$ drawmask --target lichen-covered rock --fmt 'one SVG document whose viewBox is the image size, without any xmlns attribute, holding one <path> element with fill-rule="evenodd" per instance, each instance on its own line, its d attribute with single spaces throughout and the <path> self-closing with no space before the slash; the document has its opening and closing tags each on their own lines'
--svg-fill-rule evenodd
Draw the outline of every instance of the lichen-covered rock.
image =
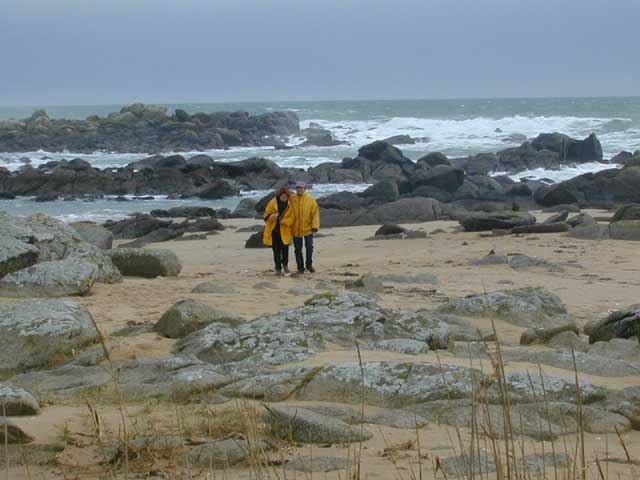
<svg viewBox="0 0 640 480">
<path fill-rule="evenodd" d="M 298 368 L 287 369 L 269 373 L 261 374 L 236 381 L 222 388 L 219 392 L 221 396 L 236 398 L 248 398 L 274 402 L 286 400 L 296 391 L 319 371 L 320 369 L 316 367 L 296 367 Z"/>
<path fill-rule="evenodd" d="M 349 469 L 353 466 L 353 462 L 348 459 L 344 458 L 321 456 L 298 457 L 298 456 L 284 465 L 283 469 L 309 473 L 324 473 L 339 470 L 345 470 Z"/>
<path fill-rule="evenodd" d="M 479 212 L 465 216 L 460 222 L 465 231 L 485 231 L 499 229 L 509 229 L 520 226 L 527 225 L 532 225 L 536 223 L 536 218 L 530 214 L 518 212 L 495 212 L 489 213 Z"/>
<path fill-rule="evenodd" d="M 573 331 L 564 331 L 552 337 L 548 343 L 549 347 L 562 350 L 581 352 L 586 352 L 588 349 L 588 345 L 586 340 Z"/>
<path fill-rule="evenodd" d="M 86 295 L 97 280 L 99 271 L 95 263 L 90 263 L 71 257 L 63 260 L 39 263 L 8 275 L 0 280 L 0 296 L 17 298 L 79 296 Z"/>
<path fill-rule="evenodd" d="M 234 326 L 241 320 L 237 317 L 203 303 L 188 299 L 186 300 L 181 300 L 175 304 L 167 311 L 163 315 L 154 326 L 155 331 L 168 338 L 181 338 L 193 332 L 201 329 L 214 322 L 226 324 L 230 326 Z"/>
<path fill-rule="evenodd" d="M 614 222 L 609 225 L 609 230 L 610 238 L 621 240 L 633 240 L 635 241 L 640 240 L 640 220 L 622 220 Z"/>
<path fill-rule="evenodd" d="M 2 235 L 0 238 L 0 278 L 8 274 L 22 269 L 35 264 L 38 260 L 38 249 L 34 246 L 9 236 Z"/>
<path fill-rule="evenodd" d="M 268 445 L 260 440 L 250 442 L 245 439 L 237 439 L 231 438 L 229 439 L 216 441 L 207 443 L 194 447 L 189 454 L 189 464 L 193 466 L 206 469 L 212 468 L 225 468 L 242 463 L 252 456 L 261 455 L 269 449 Z"/>
<path fill-rule="evenodd" d="M 559 297 L 543 288 L 524 288 L 515 290 L 497 291 L 473 295 L 462 298 L 451 300 L 438 310 L 442 312 L 465 316 L 478 316 L 495 317 L 516 325 L 524 327 L 552 327 L 560 323 L 566 323 L 569 319 L 567 310 Z"/>
<path fill-rule="evenodd" d="M 372 434 L 368 431 L 353 427 L 337 419 L 325 416 L 312 411 L 296 407 L 270 405 L 264 416 L 265 421 L 270 427 L 275 436 L 294 442 L 325 444 L 340 443 L 348 443 L 365 441 L 371 438 Z"/>
<path fill-rule="evenodd" d="M 411 339 L 388 339 L 386 340 L 382 340 L 366 345 L 366 348 L 373 350 L 380 350 L 415 355 L 423 353 L 428 353 L 429 348 L 427 343 Z"/>
<path fill-rule="evenodd" d="M 334 294 L 321 294 L 311 298 L 304 306 L 284 310 L 273 315 L 262 317 L 233 327 L 219 323 L 213 323 L 179 341 L 176 349 L 183 354 L 192 354 L 210 363 L 235 369 L 239 363 L 252 370 L 310 359 L 329 342 L 353 348 L 356 339 L 369 340 L 379 340 L 387 338 L 411 338 L 410 332 L 399 321 L 404 317 L 397 312 L 382 308 L 369 296 L 357 292 L 344 291 Z"/>
<path fill-rule="evenodd" d="M 177 276 L 180 272 L 182 267 L 176 255 L 172 251 L 166 250 L 156 250 L 133 248 L 117 248 L 107 252 L 113 262 L 121 273 L 125 276 L 132 276 L 148 278 L 154 278 L 160 276 Z"/>
<path fill-rule="evenodd" d="M 417 364 L 394 362 L 367 362 L 362 365 L 363 373 L 357 363 L 338 364 L 329 366 L 313 377 L 313 379 L 296 394 L 300 400 L 326 401 L 352 403 L 360 403 L 363 398 L 367 404 L 385 407 L 398 407 L 437 400 L 469 398 L 474 388 L 488 378 L 482 372 L 469 368 L 446 365 Z M 362 376 L 364 373 L 364 385 Z"/>
<path fill-rule="evenodd" d="M 40 408 L 37 400 L 27 391 L 19 387 L 5 383 L 0 383 L 0 404 L 2 407 L 0 410 L 0 415 L 12 416 L 31 415 L 35 415 L 39 413 Z"/>
<path fill-rule="evenodd" d="M 52 300 L 36 300 L 0 305 L 0 327 L 3 333 L 0 337 L 0 371 L 13 372 L 26 369 L 46 367 L 71 355 L 74 349 L 79 350 L 96 339 L 96 332 L 90 315 L 85 307 L 72 301 Z"/>
<path fill-rule="evenodd" d="M 83 240 L 70 226 L 60 221 L 42 214 L 35 214 L 28 217 L 15 217 L 0 212 L 0 237 L 10 237 L 31 245 L 38 250 L 38 262 L 44 262 L 68 259 L 74 259 L 78 262 L 93 263 L 98 267 L 97 281 L 104 283 L 114 283 L 121 280 L 121 275 L 105 252 Z"/>
</svg>

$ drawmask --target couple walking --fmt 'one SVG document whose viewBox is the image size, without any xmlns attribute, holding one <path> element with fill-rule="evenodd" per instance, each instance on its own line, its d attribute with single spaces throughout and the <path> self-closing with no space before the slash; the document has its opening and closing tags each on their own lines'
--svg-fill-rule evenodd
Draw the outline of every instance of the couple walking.
<svg viewBox="0 0 640 480">
<path fill-rule="evenodd" d="M 265 226 L 263 238 L 263 243 L 267 246 L 271 246 L 273 250 L 275 269 L 278 274 L 289 274 L 288 263 L 289 246 L 293 238 L 296 261 L 297 273 L 302 274 L 306 271 L 314 274 L 313 259 L 313 234 L 318 231 L 320 220 L 318 203 L 306 190 L 305 182 L 296 182 L 294 195 L 288 187 L 284 187 L 278 190 L 275 197 L 268 204 L 264 214 Z M 302 250 L 303 241 L 305 248 L 305 257 Z"/>
</svg>

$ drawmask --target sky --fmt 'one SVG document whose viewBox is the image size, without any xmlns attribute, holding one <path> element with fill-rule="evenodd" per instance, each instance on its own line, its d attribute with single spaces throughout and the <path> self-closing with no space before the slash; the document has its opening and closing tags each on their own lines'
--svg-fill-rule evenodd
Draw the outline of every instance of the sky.
<svg viewBox="0 0 640 480">
<path fill-rule="evenodd" d="M 169 103 L 186 102 L 410 98 L 614 96 L 639 95 L 638 27 L 640 0 L 149 0 L 2 0 L 0 15 L 0 105 L 84 105 L 129 103 L 135 101 Z"/>
</svg>

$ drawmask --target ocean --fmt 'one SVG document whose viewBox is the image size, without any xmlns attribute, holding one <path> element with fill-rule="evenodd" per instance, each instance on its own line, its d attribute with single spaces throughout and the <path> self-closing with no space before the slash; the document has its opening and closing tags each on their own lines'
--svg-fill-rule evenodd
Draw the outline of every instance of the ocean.
<svg viewBox="0 0 640 480">
<path fill-rule="evenodd" d="M 405 155 L 414 160 L 429 152 L 440 151 L 451 158 L 495 151 L 520 144 L 522 136 L 530 138 L 544 132 L 561 132 L 580 139 L 595 132 L 602 144 L 606 160 L 623 150 L 632 151 L 640 149 L 640 97 L 612 97 L 607 98 L 552 98 L 341 101 L 164 104 L 172 111 L 178 107 L 191 113 L 242 110 L 254 114 L 280 110 L 293 110 L 300 116 L 302 129 L 314 123 L 331 130 L 335 138 L 348 143 L 333 147 L 315 147 L 276 151 L 270 148 L 239 148 L 206 152 L 218 161 L 234 161 L 256 156 L 269 158 L 281 166 L 305 168 L 329 161 L 339 162 L 345 157 L 355 156 L 359 147 L 375 140 L 403 134 L 420 139 L 416 144 L 399 146 Z M 133 212 L 193 203 L 220 208 L 232 208 L 239 202 L 240 197 L 216 201 L 166 200 L 118 202 L 107 200 L 96 202 L 57 202 L 37 204 L 29 199 L 2 201 L 0 208 L 16 214 L 25 214 L 41 211 L 65 220 L 119 218 Z M 38 152 L 0 152 L 0 165 L 13 170 L 22 166 L 21 158 L 28 157 L 34 165 L 54 159 L 82 158 L 99 168 L 123 166 L 133 161 L 144 158 L 145 154 L 116 154 L 108 152 L 96 152 L 92 154 Z M 122 105 L 0 107 L 0 120 L 28 118 L 36 108 L 44 108 L 51 118 L 85 118 L 90 115 L 105 116 L 120 109 Z M 551 171 L 539 170 L 518 173 L 514 178 L 526 176 L 562 181 L 584 173 L 611 167 L 600 163 L 590 163 Z M 345 185 L 317 185 L 314 191 L 317 196 L 345 189 Z M 243 192 L 243 196 L 258 197 L 265 192 Z M 356 191 L 364 189 L 367 185 L 352 185 L 347 188 Z M 303 138 L 290 138 L 289 144 L 302 144 Z M 201 152 L 180 152 L 187 157 Z"/>
</svg>

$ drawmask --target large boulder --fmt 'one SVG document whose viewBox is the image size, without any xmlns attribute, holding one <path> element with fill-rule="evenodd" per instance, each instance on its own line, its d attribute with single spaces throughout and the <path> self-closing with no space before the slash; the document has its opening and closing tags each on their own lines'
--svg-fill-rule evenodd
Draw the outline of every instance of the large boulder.
<svg viewBox="0 0 640 480">
<path fill-rule="evenodd" d="M 556 205 L 575 204 L 578 200 L 574 194 L 564 186 L 561 184 L 550 186 L 544 186 L 536 190 L 534 194 L 534 200 L 540 205 L 546 207 L 551 207 Z"/>
<path fill-rule="evenodd" d="M 360 194 L 361 197 L 373 199 L 375 201 L 381 203 L 393 202 L 399 198 L 398 184 L 393 180 L 383 180 L 368 188 Z"/>
<path fill-rule="evenodd" d="M 590 327 L 587 332 L 589 335 L 589 343 L 604 342 L 617 338 L 630 338 L 636 336 L 640 337 L 640 304 L 636 304 L 614 312 Z"/>
<path fill-rule="evenodd" d="M 531 214 L 522 212 L 512 212 L 506 211 L 504 212 L 495 212 L 489 213 L 479 212 L 467 215 L 462 219 L 459 222 L 466 231 L 483 231 L 499 229 L 509 229 L 526 225 L 534 225 L 537 219 Z"/>
<path fill-rule="evenodd" d="M 240 190 L 230 182 L 224 179 L 216 180 L 213 184 L 212 184 L 200 189 L 195 195 L 199 198 L 204 199 L 220 199 L 225 197 L 236 196 L 239 194 Z"/>
<path fill-rule="evenodd" d="M 72 260 L 78 263 L 91 263 L 97 267 L 96 281 L 106 283 L 113 283 L 121 280 L 121 275 L 106 252 L 85 241 L 68 225 L 60 221 L 42 214 L 35 214 L 29 217 L 14 217 L 0 212 L 0 238 L 10 237 L 21 242 L 30 244 L 38 250 L 38 261 L 43 262 L 62 260 Z"/>
<path fill-rule="evenodd" d="M 474 295 L 451 300 L 439 308 L 441 312 L 464 316 L 476 316 L 501 319 L 509 323 L 524 327 L 555 327 L 560 324 L 564 324 L 571 320 L 565 306 L 559 297 L 543 288 L 525 288 L 513 290 L 497 291 Z"/>
<path fill-rule="evenodd" d="M 449 166 L 450 163 L 447 157 L 443 154 L 439 152 L 432 152 L 418 159 L 416 163 L 419 166 L 430 168 L 438 165 L 442 165 Z"/>
<path fill-rule="evenodd" d="M 149 278 L 154 278 L 158 276 L 177 276 L 180 272 L 182 267 L 176 255 L 172 251 L 166 250 L 155 250 L 132 248 L 119 248 L 108 251 L 108 253 L 113 262 L 121 273 L 125 276 L 133 276 Z"/>
<path fill-rule="evenodd" d="M 80 350 L 96 340 L 96 333 L 91 316 L 85 307 L 72 301 L 54 300 L 34 300 L 16 303 L 0 305 L 0 325 L 3 333 L 0 337 L 0 356 L 1 362 L 0 371 L 10 373 L 33 368 L 44 368 L 63 361 L 74 354 L 74 350 Z"/>
<path fill-rule="evenodd" d="M 40 407 L 38 402 L 31 393 L 17 386 L 6 383 L 0 383 L 0 405 L 2 405 L 3 413 L 7 416 L 35 415 L 39 413 Z"/>
<path fill-rule="evenodd" d="M 0 237 L 0 278 L 10 273 L 17 271 L 35 264 L 38 260 L 38 249 L 34 246 L 12 237 L 4 235 Z"/>
<path fill-rule="evenodd" d="M 80 295 L 86 295 L 97 280 L 98 268 L 95 264 L 72 258 L 58 261 L 44 262 L 38 264 L 8 275 L 0 280 L 0 296 L 5 297 L 23 298 L 36 297 L 58 297 Z"/>
<path fill-rule="evenodd" d="M 110 231 L 116 239 L 135 239 L 146 235 L 162 228 L 167 228 L 171 222 L 158 219 L 150 215 L 135 215 L 132 217 L 114 222 L 108 222 L 103 226 Z M 170 214 L 167 211 L 167 216 Z"/>
<path fill-rule="evenodd" d="M 600 161 L 603 157 L 603 153 L 601 145 L 595 134 L 592 134 L 582 140 L 575 140 L 566 135 L 558 133 L 542 133 L 530 143 L 537 150 L 548 150 L 557 153 L 561 161 L 574 161 L 579 162 Z"/>
<path fill-rule="evenodd" d="M 464 172 L 462 169 L 442 164 L 440 164 L 426 171 L 418 177 L 414 176 L 412 178 L 413 187 L 425 186 L 424 185 L 438 188 L 447 192 L 452 193 L 456 192 L 462 185 L 464 180 Z"/>
<path fill-rule="evenodd" d="M 611 219 L 611 223 L 619 221 L 628 220 L 640 220 L 640 204 L 631 204 L 629 205 L 625 205 L 619 208 Z"/>
<path fill-rule="evenodd" d="M 163 315 L 154 326 L 154 330 L 163 336 L 169 338 L 181 338 L 193 332 L 201 329 L 214 322 L 223 323 L 234 326 L 238 323 L 239 319 L 223 311 L 214 308 L 204 303 L 192 300 L 181 300 L 175 304 L 167 311 Z"/>
<path fill-rule="evenodd" d="M 69 224 L 78 234 L 83 240 L 101 249 L 106 250 L 112 248 L 114 238 L 113 233 L 102 226 L 91 222 L 77 222 Z"/>
<path fill-rule="evenodd" d="M 620 220 L 610 224 L 609 231 L 610 238 L 621 240 L 632 240 L 636 241 L 640 240 L 640 220 Z"/>
</svg>

